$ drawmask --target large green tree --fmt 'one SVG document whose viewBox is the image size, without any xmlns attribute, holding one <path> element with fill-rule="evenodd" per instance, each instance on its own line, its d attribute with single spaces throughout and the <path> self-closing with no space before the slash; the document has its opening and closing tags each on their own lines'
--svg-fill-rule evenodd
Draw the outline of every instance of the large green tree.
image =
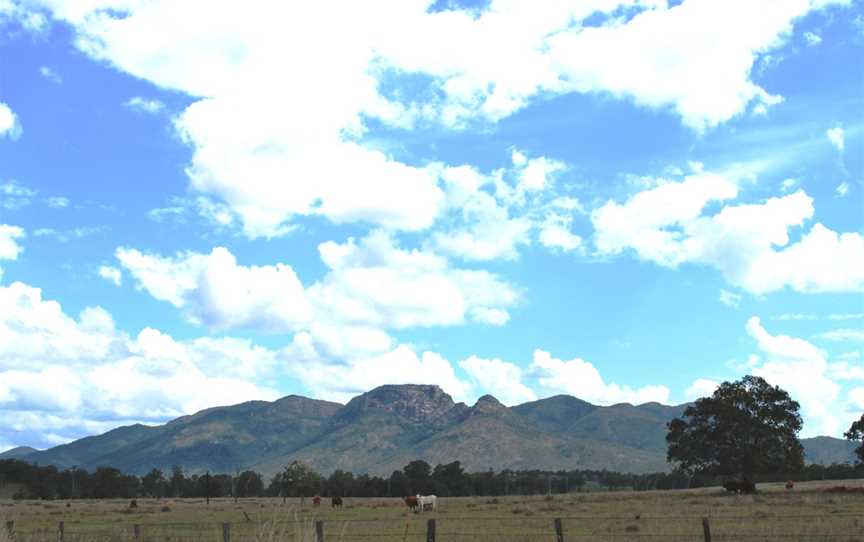
<svg viewBox="0 0 864 542">
<path fill-rule="evenodd" d="M 776 386 L 772 386 L 760 377 L 747 376 L 735 382 L 723 382 L 710 397 L 701 398 L 685 409 L 682 418 L 675 418 L 668 425 L 667 441 L 668 445 L 667 460 L 692 473 L 727 476 L 740 476 L 752 482 L 754 474 L 766 472 L 788 472 L 803 469 L 803 448 L 797 437 L 802 425 L 798 403 L 792 399 L 787 392 Z"/>
<path fill-rule="evenodd" d="M 844 433 L 844 437 L 849 440 L 858 442 L 859 446 L 855 450 L 855 454 L 857 455 L 859 463 L 864 463 L 864 414 L 862 414 L 859 420 L 853 422 L 848 431 Z"/>
</svg>

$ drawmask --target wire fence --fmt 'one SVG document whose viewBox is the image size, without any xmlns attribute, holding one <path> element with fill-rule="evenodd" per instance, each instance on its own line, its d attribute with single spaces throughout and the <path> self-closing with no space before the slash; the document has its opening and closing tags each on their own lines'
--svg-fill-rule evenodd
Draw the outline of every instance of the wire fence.
<svg viewBox="0 0 864 542">
<path fill-rule="evenodd" d="M 838 512 L 829 514 L 763 515 L 718 515 L 707 517 L 676 515 L 616 515 L 612 516 L 566 515 L 554 517 L 472 516 L 442 516 L 429 518 L 419 515 L 402 518 L 384 517 L 374 518 L 287 519 L 225 523 L 173 523 L 107 524 L 95 526 L 58 522 L 55 527 L 29 531 L 17 531 L 14 522 L 6 522 L 6 534 L 11 542 L 181 542 L 188 541 L 235 542 L 245 541 L 266 542 L 286 541 L 303 542 L 390 540 L 435 542 L 456 540 L 499 541 L 593 541 L 660 540 L 705 542 L 735 540 L 776 540 L 864 542 L 864 514 Z"/>
</svg>

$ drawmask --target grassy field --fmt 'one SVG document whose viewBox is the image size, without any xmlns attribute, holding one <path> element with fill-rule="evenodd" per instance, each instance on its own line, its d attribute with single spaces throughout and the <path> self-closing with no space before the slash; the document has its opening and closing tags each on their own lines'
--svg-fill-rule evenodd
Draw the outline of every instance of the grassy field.
<svg viewBox="0 0 864 542">
<path fill-rule="evenodd" d="M 314 520 L 323 519 L 327 541 L 425 540 L 427 519 L 436 518 L 437 540 L 501 540 L 514 541 L 555 540 L 553 518 L 561 518 L 566 540 L 659 540 L 703 540 L 702 517 L 709 517 L 712 540 L 739 540 L 864 541 L 864 480 L 800 483 L 789 492 L 779 484 L 762 484 L 758 495 L 744 496 L 727 495 L 720 487 L 683 491 L 580 493 L 547 497 L 484 497 L 440 498 L 438 512 L 410 513 L 399 499 L 346 498 L 343 510 L 330 510 L 329 499 L 323 499 L 321 508 L 313 508 L 309 498 L 302 507 L 296 498 L 283 504 L 281 499 L 212 500 L 209 506 L 199 499 L 157 500 L 139 499 L 137 508 L 130 510 L 129 501 L 0 501 L 0 520 L 15 520 L 15 539 L 22 542 L 32 540 L 58 540 L 58 522 L 64 522 L 65 541 L 133 540 L 133 525 L 139 524 L 142 541 L 222 540 L 222 523 L 231 523 L 231 540 L 314 540 Z M 828 490 L 841 485 L 853 491 L 834 492 Z"/>
</svg>

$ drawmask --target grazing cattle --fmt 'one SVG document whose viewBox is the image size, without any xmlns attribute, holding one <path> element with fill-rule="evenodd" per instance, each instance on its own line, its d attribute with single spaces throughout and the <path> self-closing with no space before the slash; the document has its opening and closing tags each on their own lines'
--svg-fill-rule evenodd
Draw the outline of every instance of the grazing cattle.
<svg viewBox="0 0 864 542">
<path fill-rule="evenodd" d="M 339 496 L 334 496 L 332 497 L 331 498 L 331 507 L 333 508 L 337 508 L 341 509 L 343 504 L 343 499 Z"/>
<path fill-rule="evenodd" d="M 794 489 L 794 481 L 790 480 L 786 482 L 785 487 L 786 490 L 790 490 Z"/>
<path fill-rule="evenodd" d="M 316 495 L 316 496 L 313 497 L 313 507 L 319 507 L 321 502 L 321 497 Z"/>
<path fill-rule="evenodd" d="M 433 511 L 437 511 L 437 496 L 433 495 L 422 496 L 418 494 L 416 497 L 420 511 L 424 511 L 430 509 Z"/>
<path fill-rule="evenodd" d="M 744 480 L 729 480 L 723 483 L 724 489 L 728 492 L 732 492 L 738 494 L 749 494 L 754 493 L 756 489 L 754 483 L 746 479 Z"/>
<path fill-rule="evenodd" d="M 419 507 L 418 500 L 417 496 L 406 496 L 403 500 L 410 510 L 417 512 Z"/>
</svg>

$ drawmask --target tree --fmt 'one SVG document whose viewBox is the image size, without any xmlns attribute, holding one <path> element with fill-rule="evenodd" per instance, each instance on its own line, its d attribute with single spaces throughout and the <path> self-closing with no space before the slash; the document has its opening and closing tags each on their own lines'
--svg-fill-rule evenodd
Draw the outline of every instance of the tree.
<svg viewBox="0 0 864 542">
<path fill-rule="evenodd" d="M 668 445 L 667 460 L 692 473 L 719 476 L 738 475 L 751 482 L 755 473 L 798 471 L 803 468 L 803 448 L 796 436 L 802 425 L 798 403 L 790 398 L 787 392 L 776 386 L 771 386 L 761 377 L 747 376 L 738 381 L 722 383 L 710 397 L 700 399 L 684 410 L 683 418 L 674 418 L 668 425 L 667 441 Z"/>
<path fill-rule="evenodd" d="M 854 451 L 858 458 L 858 463 L 864 463 L 864 414 L 862 414 L 859 420 L 853 422 L 848 431 L 843 434 L 844 438 L 853 441 L 858 442 L 859 446 Z"/>
<path fill-rule="evenodd" d="M 432 469 L 430 464 L 422 460 L 414 460 L 404 467 L 403 471 L 408 481 L 409 486 L 412 493 L 426 493 Z"/>
</svg>

